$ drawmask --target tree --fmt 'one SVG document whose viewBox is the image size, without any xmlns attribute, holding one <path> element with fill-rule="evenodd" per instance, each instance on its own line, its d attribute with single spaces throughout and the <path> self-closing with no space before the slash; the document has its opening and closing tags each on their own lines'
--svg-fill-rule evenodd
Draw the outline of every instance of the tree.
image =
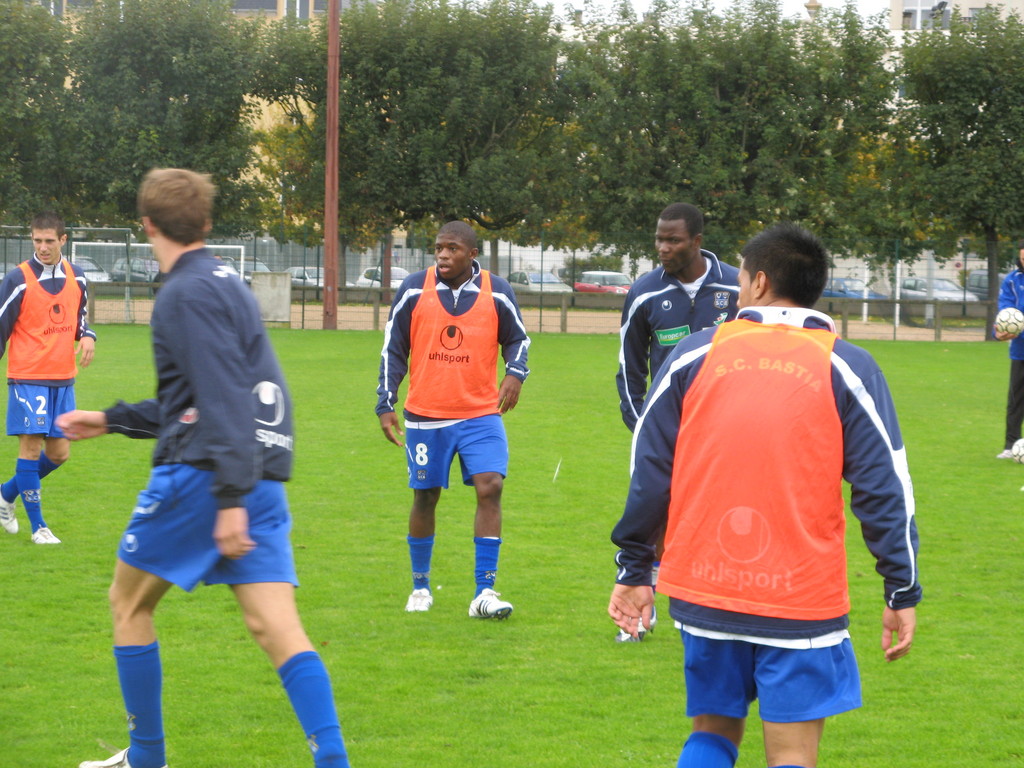
<svg viewBox="0 0 1024 768">
<path fill-rule="evenodd" d="M 43 206 L 55 206 L 65 197 L 67 181 L 66 168 L 76 159 L 65 154 L 66 146 L 60 124 L 66 68 L 66 32 L 60 22 L 40 6 L 31 6 L 20 0 L 0 0 L 0 147 L 0 217 L 7 223 L 22 224 Z"/>
<path fill-rule="evenodd" d="M 682 10 L 667 2 L 657 3 L 642 21 L 621 12 L 618 25 L 598 24 L 583 30 L 582 42 L 568 59 L 579 106 L 579 123 L 587 138 L 582 167 L 582 195 L 590 226 L 604 233 L 635 233 L 637 240 L 623 240 L 623 248 L 649 253 L 649 239 L 658 210 L 677 199 L 701 206 L 708 221 L 708 242 L 726 257 L 736 253 L 740 241 L 769 223 L 784 219 L 802 222 L 828 237 L 844 230 L 843 194 L 857 168 L 860 146 L 886 125 L 893 78 L 882 66 L 888 39 L 880 25 L 868 26 L 849 8 L 839 12 L 822 11 L 813 23 L 784 19 L 776 0 L 746 0 L 719 16 L 698 2 Z"/>
<path fill-rule="evenodd" d="M 250 177 L 254 159 L 252 126 L 253 106 L 247 101 L 255 60 L 255 23 L 237 19 L 226 0 L 101 0 L 81 13 L 70 51 L 76 141 L 86 161 L 81 168 L 81 216 L 109 224 L 135 221 L 135 195 L 140 178 L 154 166 L 182 166 L 211 174 L 219 189 L 214 221 L 219 232 L 231 233 L 257 228 L 261 186 Z"/>
<path fill-rule="evenodd" d="M 277 194 L 266 200 L 265 218 L 269 229 L 280 239 L 296 239 L 300 233 L 322 236 L 324 208 L 324 135 L 323 114 L 326 109 L 326 42 L 322 32 L 305 21 L 287 17 L 282 20 L 264 25 L 260 31 L 257 62 L 254 80 L 255 95 L 269 106 L 273 124 L 257 132 L 260 172 L 275 188 Z M 343 234 L 351 239 L 357 233 L 342 225 Z M 345 221 L 348 211 L 340 211 L 340 218 Z"/>
<path fill-rule="evenodd" d="M 572 159 L 561 142 L 565 106 L 557 81 L 559 44 L 550 10 L 524 0 L 453 4 L 439 0 L 393 0 L 376 5 L 367 4 L 347 9 L 341 16 L 341 78 L 339 112 L 339 193 L 343 229 L 358 222 L 385 236 L 395 225 L 462 217 L 496 233 L 531 218 L 539 222 L 559 215 L 565 195 L 561 193 L 571 175 Z M 266 36 L 264 68 L 275 67 L 277 73 L 260 95 L 286 110 L 308 160 L 299 165 L 313 171 L 324 152 L 323 64 L 326 48 L 323 25 L 307 33 L 295 28 L 281 28 Z M 311 210 L 322 193 L 307 180 L 298 192 Z M 291 85 L 297 83 L 301 98 L 296 102 Z"/>
<path fill-rule="evenodd" d="M 558 215 L 563 197 L 558 192 L 570 166 L 560 144 L 562 116 L 556 79 L 559 42 L 553 30 L 550 10 L 523 0 L 494 0 L 481 4 L 394 0 L 377 9 L 370 6 L 345 13 L 342 33 L 341 165 L 343 193 L 372 203 L 387 218 L 397 222 L 457 217 L 472 220 L 485 229 L 498 230 L 532 216 L 542 218 Z"/>
<path fill-rule="evenodd" d="M 1016 13 L 1003 18 L 991 7 L 968 20 L 954 19 L 947 34 L 940 30 L 922 31 L 906 39 L 902 52 L 902 74 L 905 87 L 904 120 L 926 174 L 915 188 L 917 209 L 928 212 L 951 233 L 985 237 L 990 295 L 997 295 L 999 268 L 999 237 L 1019 235 L 1024 229 L 1024 88 L 1024 24 Z"/>
</svg>

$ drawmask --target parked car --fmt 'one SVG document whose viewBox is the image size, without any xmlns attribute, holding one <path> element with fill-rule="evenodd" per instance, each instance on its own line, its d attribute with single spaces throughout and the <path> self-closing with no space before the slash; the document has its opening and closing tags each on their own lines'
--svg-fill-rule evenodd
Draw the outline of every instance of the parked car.
<svg viewBox="0 0 1024 768">
<path fill-rule="evenodd" d="M 227 271 L 240 278 L 240 274 L 234 258 L 217 256 L 223 263 L 222 269 Z"/>
<path fill-rule="evenodd" d="M 129 266 L 127 258 L 119 258 L 114 263 L 110 275 L 111 280 L 118 282 L 152 282 L 156 280 L 160 270 L 158 261 L 154 259 L 140 258 L 132 258 Z"/>
<path fill-rule="evenodd" d="M 246 261 L 244 265 L 245 270 L 244 279 L 246 283 L 251 283 L 253 273 L 259 272 L 268 273 L 272 271 L 267 264 L 259 260 L 253 261 Z"/>
<path fill-rule="evenodd" d="M 853 277 L 833 278 L 827 283 L 822 295 L 824 297 L 881 299 L 888 298 L 885 294 L 869 289 L 863 279 Z"/>
<path fill-rule="evenodd" d="M 111 282 L 111 275 L 97 264 L 92 258 L 79 255 L 75 255 L 74 264 L 80 267 L 83 271 L 88 281 L 93 283 L 106 282 Z"/>
<path fill-rule="evenodd" d="M 381 287 L 381 266 L 368 268 L 357 280 L 356 287 Z M 397 289 L 409 274 L 407 270 L 392 265 L 391 270 L 391 278 L 390 285 L 391 289 Z"/>
<path fill-rule="evenodd" d="M 288 268 L 287 271 L 291 277 L 291 283 L 293 287 L 310 287 L 323 288 L 323 283 L 324 271 L 322 267 L 307 267 L 297 266 Z"/>
<path fill-rule="evenodd" d="M 627 276 L 619 272 L 607 271 L 586 271 L 581 273 L 573 289 L 580 292 L 624 294 L 628 292 L 631 282 Z"/>
<path fill-rule="evenodd" d="M 920 299 L 931 298 L 944 301 L 977 302 L 978 298 L 974 294 L 969 292 L 949 279 L 945 278 L 931 278 L 930 283 L 928 278 L 912 277 L 903 279 L 900 288 L 900 297 L 906 299 Z"/>
<path fill-rule="evenodd" d="M 572 288 L 560 280 L 553 274 L 549 272 L 515 272 L 509 275 L 508 280 L 515 291 L 529 293 L 572 293 Z"/>
<path fill-rule="evenodd" d="M 980 300 L 997 299 L 999 288 L 1006 277 L 1009 273 L 1000 274 L 997 283 L 996 294 L 990 297 L 988 291 L 988 268 L 979 268 L 971 271 L 968 275 L 965 284 L 968 292 L 972 293 Z"/>
</svg>

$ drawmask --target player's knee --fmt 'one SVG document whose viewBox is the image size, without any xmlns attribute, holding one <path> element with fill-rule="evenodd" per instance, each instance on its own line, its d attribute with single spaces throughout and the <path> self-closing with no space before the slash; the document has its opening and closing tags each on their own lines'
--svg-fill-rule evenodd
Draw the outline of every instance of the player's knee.
<svg viewBox="0 0 1024 768">
<path fill-rule="evenodd" d="M 474 476 L 473 480 L 477 495 L 480 500 L 496 503 L 500 500 L 503 488 L 503 476 L 498 473 L 483 473 Z"/>
</svg>

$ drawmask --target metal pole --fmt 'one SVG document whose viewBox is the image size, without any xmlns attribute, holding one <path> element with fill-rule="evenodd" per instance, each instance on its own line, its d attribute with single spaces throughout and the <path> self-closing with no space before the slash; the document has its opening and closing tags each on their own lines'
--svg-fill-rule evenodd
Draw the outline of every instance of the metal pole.
<svg viewBox="0 0 1024 768">
<path fill-rule="evenodd" d="M 339 9 L 338 0 L 329 0 L 328 5 L 327 107 L 326 124 L 324 231 L 324 282 L 323 329 L 337 329 L 338 279 L 338 123 L 339 116 L 338 99 L 340 72 Z"/>
</svg>

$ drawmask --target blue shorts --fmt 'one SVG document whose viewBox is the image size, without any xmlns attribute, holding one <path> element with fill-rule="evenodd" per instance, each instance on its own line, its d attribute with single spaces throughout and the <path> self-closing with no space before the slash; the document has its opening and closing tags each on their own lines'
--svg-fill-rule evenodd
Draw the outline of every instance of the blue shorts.
<svg viewBox="0 0 1024 768">
<path fill-rule="evenodd" d="M 181 464 L 154 466 L 147 488 L 139 494 L 134 511 L 121 541 L 118 556 L 125 563 L 175 584 L 189 592 L 201 581 L 207 584 L 232 584 L 285 582 L 298 586 L 289 536 L 291 521 L 282 482 L 262 480 L 244 500 L 249 519 L 249 536 L 257 545 L 249 554 L 233 561 L 220 555 L 213 537 L 218 505 L 210 490 L 214 473 Z"/>
<path fill-rule="evenodd" d="M 849 637 L 835 646 L 810 649 L 788 649 L 750 643 L 745 641 L 709 639 L 681 630 L 684 646 L 684 661 L 688 718 L 707 713 L 745 719 L 751 701 L 759 699 L 759 715 L 763 721 L 783 723 L 815 720 L 838 714 L 862 706 L 859 673 Z"/>
<path fill-rule="evenodd" d="M 457 421 L 419 422 L 406 421 L 406 449 L 410 481 L 408 486 L 414 489 L 447 488 L 451 466 L 455 453 L 459 455 L 464 485 L 473 485 L 472 476 L 492 471 L 506 477 L 508 465 L 508 442 L 501 417 L 495 414 Z"/>
<path fill-rule="evenodd" d="M 57 416 L 75 409 L 76 405 L 74 389 L 73 385 L 57 387 L 12 382 L 9 386 L 9 395 L 6 424 L 8 435 L 43 435 L 47 437 L 64 438 L 64 434 L 55 423 Z"/>
</svg>

